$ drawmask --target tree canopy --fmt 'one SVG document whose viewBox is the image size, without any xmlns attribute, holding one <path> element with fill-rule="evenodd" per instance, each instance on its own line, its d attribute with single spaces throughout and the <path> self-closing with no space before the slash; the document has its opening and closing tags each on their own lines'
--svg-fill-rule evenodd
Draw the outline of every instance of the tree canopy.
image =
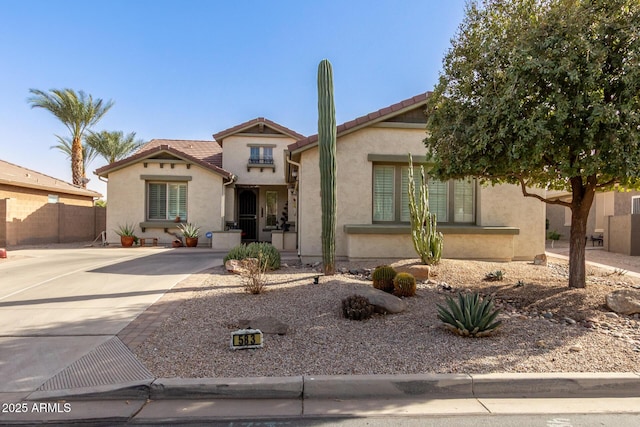
<svg viewBox="0 0 640 427">
<path fill-rule="evenodd" d="M 102 131 L 100 132 L 90 132 L 85 138 L 87 146 L 91 147 L 96 153 L 100 155 L 109 163 L 113 163 L 126 157 L 140 147 L 145 142 L 135 139 L 136 133 L 132 132 L 126 135 L 121 131 Z"/>
<path fill-rule="evenodd" d="M 597 189 L 612 189 L 615 185 L 638 187 L 640 178 L 640 3 L 636 0 L 487 0 L 468 3 L 465 18 L 444 60 L 440 80 L 428 102 L 427 137 L 424 144 L 436 163 L 432 173 L 442 179 L 475 176 L 492 183 L 511 183 L 520 185 L 524 195 L 571 208 L 572 215 L 570 272 L 569 287 L 585 287 L 584 240 L 587 216 Z M 545 198 L 526 189 L 536 187 L 569 191 L 572 196 L 570 202 Z"/>
<path fill-rule="evenodd" d="M 94 100 L 91 95 L 87 95 L 82 91 L 76 92 L 71 89 L 53 89 L 48 92 L 36 89 L 29 89 L 32 96 L 27 99 L 32 108 L 42 108 L 49 111 L 65 125 L 70 130 L 72 143 L 71 148 L 71 167 L 73 184 L 86 187 L 86 177 L 84 167 L 82 148 L 82 140 L 85 130 L 96 124 L 113 105 L 111 100 L 105 102 L 101 99 Z"/>
</svg>

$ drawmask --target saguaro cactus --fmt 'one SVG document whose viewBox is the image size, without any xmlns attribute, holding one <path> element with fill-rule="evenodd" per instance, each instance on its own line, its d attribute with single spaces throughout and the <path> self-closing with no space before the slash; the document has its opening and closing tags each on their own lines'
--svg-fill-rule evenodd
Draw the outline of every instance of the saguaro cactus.
<svg viewBox="0 0 640 427">
<path fill-rule="evenodd" d="M 336 127 L 335 108 L 333 94 L 333 79 L 331 63 L 325 59 L 320 62 L 318 69 L 318 135 L 321 196 L 321 203 L 322 233 L 321 231 L 324 275 L 331 275 L 335 274 L 335 252 L 336 204 Z"/>
<path fill-rule="evenodd" d="M 422 182 L 421 190 L 417 195 L 414 179 L 412 157 L 409 153 L 408 188 L 408 195 L 412 238 L 415 250 L 420 257 L 423 264 L 437 264 L 441 259 L 443 244 L 443 234 L 435 229 L 437 220 L 435 214 L 430 213 L 428 202 L 428 186 L 423 166 L 420 167 Z"/>
</svg>

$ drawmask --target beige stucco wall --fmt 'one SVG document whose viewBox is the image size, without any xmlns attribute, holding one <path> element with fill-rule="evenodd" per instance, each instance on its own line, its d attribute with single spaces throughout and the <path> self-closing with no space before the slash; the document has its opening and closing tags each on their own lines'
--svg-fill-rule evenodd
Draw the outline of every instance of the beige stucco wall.
<svg viewBox="0 0 640 427">
<path fill-rule="evenodd" d="M 545 252 L 545 217 L 546 207 L 544 202 L 531 197 L 525 197 L 518 186 L 505 184 L 493 186 L 479 186 L 477 201 L 478 211 L 477 209 L 476 223 L 480 226 L 507 226 L 519 228 L 519 234 L 514 237 L 513 244 L 513 258 L 527 260 Z M 537 193 L 544 196 L 545 191 L 538 189 L 527 189 L 532 193 Z"/>
<path fill-rule="evenodd" d="M 372 173 L 373 163 L 368 160 L 368 154 L 417 155 L 425 155 L 423 129 L 368 127 L 347 135 L 339 139 L 337 145 L 337 173 L 338 177 L 336 245 L 336 257 L 377 257 L 380 250 L 390 257 L 416 256 L 408 236 L 378 235 L 347 235 L 343 228 L 345 224 L 372 224 Z M 476 221 L 478 226 L 492 226 L 515 227 L 521 229 L 517 235 L 449 235 L 445 237 L 445 257 L 456 258 L 499 259 L 531 259 L 537 254 L 544 253 L 544 222 L 545 208 L 543 202 L 530 198 L 525 198 L 518 187 L 511 185 L 477 187 Z M 321 225 L 319 159 L 317 147 L 302 152 L 299 191 L 299 216 L 300 252 L 303 257 L 315 258 L 321 256 Z"/>
<path fill-rule="evenodd" d="M 285 185 L 284 168 L 284 152 L 288 144 L 295 142 L 293 138 L 280 135 L 273 135 L 269 134 L 259 135 L 238 134 L 227 137 L 223 141 L 223 169 L 231 172 L 238 176 L 237 185 Z M 273 150 L 273 156 L 275 169 L 265 167 L 261 170 L 259 166 L 247 169 L 247 165 L 250 157 L 250 145 L 274 145 Z"/>
<path fill-rule="evenodd" d="M 160 244 L 169 244 L 173 239 L 171 235 L 164 233 L 164 228 L 147 228 L 145 232 L 140 231 L 139 223 L 146 220 L 146 188 L 145 181 L 140 177 L 144 175 L 182 176 L 190 176 L 191 180 L 187 182 L 187 208 L 188 216 L 186 220 L 201 227 L 201 238 L 208 231 L 219 231 L 223 229 L 223 218 L 221 206 L 224 202 L 223 197 L 223 179 L 220 175 L 194 164 L 188 169 L 186 164 L 177 163 L 173 169 L 166 164 L 161 169 L 159 164 L 147 159 L 146 169 L 142 162 L 110 173 L 107 188 L 108 197 L 107 214 L 107 238 L 109 242 L 119 244 L 119 237 L 115 232 L 119 225 L 127 223 L 136 225 L 136 234 L 140 237 L 157 237 Z M 206 239 L 202 238 L 200 244 L 206 244 Z M 169 231 L 178 232 L 177 226 Z"/>
<path fill-rule="evenodd" d="M 425 149 L 422 141 L 425 135 L 423 129 L 412 129 L 369 127 L 339 138 L 337 145 L 337 179 L 338 183 L 337 206 L 336 256 L 347 257 L 347 239 L 342 227 L 346 224 L 370 224 L 372 220 L 372 193 L 371 188 L 373 164 L 367 159 L 367 154 L 399 154 L 406 155 L 410 152 L 414 155 L 425 155 Z M 301 161 L 299 196 L 299 216 L 300 252 L 306 256 L 321 256 L 321 223 L 319 157 L 317 147 L 302 152 Z"/>
</svg>

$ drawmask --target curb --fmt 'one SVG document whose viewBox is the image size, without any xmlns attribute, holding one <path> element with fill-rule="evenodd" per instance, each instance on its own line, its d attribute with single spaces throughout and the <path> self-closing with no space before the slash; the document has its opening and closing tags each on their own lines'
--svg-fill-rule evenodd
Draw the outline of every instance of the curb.
<svg viewBox="0 0 640 427">
<path fill-rule="evenodd" d="M 27 400 L 105 400 L 128 399 L 175 400 L 218 399 L 354 399 L 391 399 L 416 398 L 439 399 L 495 398 L 607 398 L 640 397 L 640 373 L 540 373 L 498 374 L 432 374 L 396 375 L 313 376 L 236 378 L 159 378 L 155 381 L 101 386 L 88 388 L 42 392 L 33 392 Z"/>
</svg>

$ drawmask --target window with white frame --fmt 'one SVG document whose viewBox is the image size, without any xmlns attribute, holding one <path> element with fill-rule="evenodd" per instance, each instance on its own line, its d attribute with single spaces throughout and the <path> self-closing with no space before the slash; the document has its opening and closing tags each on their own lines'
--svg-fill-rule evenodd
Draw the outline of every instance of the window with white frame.
<svg viewBox="0 0 640 427">
<path fill-rule="evenodd" d="M 373 168 L 373 221 L 383 223 L 410 223 L 408 189 L 408 166 L 377 164 Z M 442 223 L 466 223 L 470 224 L 475 222 L 475 183 L 474 179 L 454 180 L 443 182 L 427 176 L 429 192 L 429 207 L 431 212 L 436 214 L 437 222 Z M 419 167 L 414 167 L 414 179 L 416 183 L 416 192 L 420 191 L 422 180 Z"/>
<path fill-rule="evenodd" d="M 187 183 L 177 182 L 149 182 L 147 185 L 147 220 L 174 220 L 179 217 L 181 221 L 187 221 Z"/>
<path fill-rule="evenodd" d="M 273 152 L 273 146 L 253 146 L 249 146 L 250 150 L 249 165 L 274 165 Z"/>
</svg>

